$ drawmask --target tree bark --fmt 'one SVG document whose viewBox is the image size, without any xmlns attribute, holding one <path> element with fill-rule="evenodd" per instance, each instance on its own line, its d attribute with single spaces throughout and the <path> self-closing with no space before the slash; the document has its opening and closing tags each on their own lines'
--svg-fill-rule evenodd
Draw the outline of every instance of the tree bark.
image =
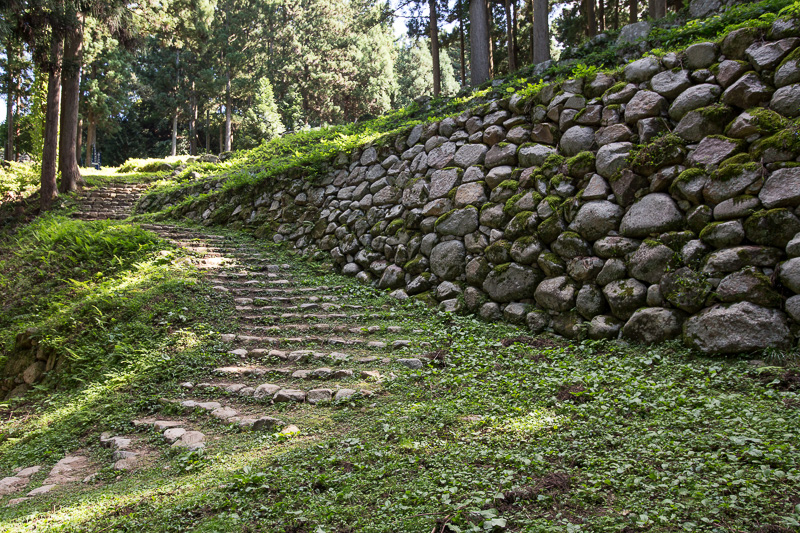
<svg viewBox="0 0 800 533">
<path fill-rule="evenodd" d="M 80 81 L 83 45 L 83 14 L 78 14 L 73 20 L 73 27 L 69 27 L 66 32 L 64 48 L 62 91 L 62 106 L 60 120 L 59 153 L 59 169 L 61 176 L 59 191 L 64 193 L 78 190 L 78 184 L 82 181 L 76 157 L 76 143 L 78 120 Z"/>
<path fill-rule="evenodd" d="M 489 69 L 489 41 L 486 0 L 470 0 L 469 6 L 471 27 L 470 32 L 471 55 L 470 59 L 471 73 L 471 84 L 475 86 L 479 85 L 488 80 L 490 76 Z"/>
<path fill-rule="evenodd" d="M 231 151 L 232 135 L 231 127 L 232 115 L 231 111 L 232 103 L 231 86 L 230 71 L 226 70 L 226 89 L 225 122 L 225 128 L 224 151 Z"/>
<path fill-rule="evenodd" d="M 594 37 L 597 33 L 597 23 L 595 15 L 595 0 L 584 0 L 585 12 L 584 10 L 587 20 L 587 35 L 590 37 Z"/>
<path fill-rule="evenodd" d="M 77 127 L 76 148 L 75 147 L 76 153 L 76 159 L 79 166 L 80 164 L 82 149 L 83 124 L 83 119 L 79 118 Z"/>
<path fill-rule="evenodd" d="M 550 48 L 549 25 L 548 19 L 549 13 L 549 4 L 548 0 L 533 0 L 534 19 L 533 23 L 534 31 L 534 63 L 537 64 L 550 60 Z"/>
<path fill-rule="evenodd" d="M 440 65 L 439 42 L 438 35 L 439 33 L 436 0 L 429 0 L 430 37 L 433 77 L 433 91 L 435 98 L 441 94 L 441 74 Z"/>
<path fill-rule="evenodd" d="M 598 22 L 598 28 L 601 33 L 605 30 L 605 0 L 598 0 L 598 14 L 597 18 Z"/>
<path fill-rule="evenodd" d="M 519 66 L 520 61 L 519 54 L 519 47 L 518 40 L 519 26 L 518 7 L 517 0 L 512 0 L 511 4 L 512 10 L 512 36 L 514 51 L 514 56 L 515 66 Z"/>
<path fill-rule="evenodd" d="M 619 28 L 619 0 L 613 0 L 613 24 L 612 26 L 614 30 L 618 30 Z"/>
<path fill-rule="evenodd" d="M 96 145 L 96 120 L 93 111 L 90 110 L 88 116 L 87 135 L 86 148 L 85 167 L 92 167 L 92 152 Z"/>
<path fill-rule="evenodd" d="M 176 105 L 172 120 L 172 133 L 171 156 L 176 156 L 177 150 L 177 129 L 179 106 Z M 179 50 L 176 54 L 175 65 L 176 71 L 175 94 L 177 100 L 177 94 L 179 86 L 180 77 L 179 68 L 179 62 L 180 54 Z"/>
<path fill-rule="evenodd" d="M 638 18 L 638 0 L 629 0 L 629 23 L 633 23 L 637 22 Z"/>
<path fill-rule="evenodd" d="M 652 18 L 656 20 L 660 19 L 665 17 L 666 13 L 666 0 L 651 0 L 651 4 L 653 7 Z"/>
<path fill-rule="evenodd" d="M 534 0 L 528 0 L 529 4 L 529 15 L 531 23 L 529 33 L 529 44 L 530 48 L 529 61 L 532 64 L 534 64 L 534 7 Z"/>
<path fill-rule="evenodd" d="M 61 81 L 61 65 L 63 53 L 63 40 L 54 35 L 50 54 L 50 63 L 48 67 L 49 75 L 45 116 L 41 177 L 41 190 L 40 207 L 42 211 L 50 209 L 54 200 L 58 195 L 56 179 L 59 116 Z"/>
<path fill-rule="evenodd" d="M 492 5 L 490 1 L 487 1 L 487 24 L 488 32 L 487 32 L 489 43 L 489 77 L 493 78 L 496 72 L 494 63 L 495 55 L 495 42 L 493 37 L 494 21 L 492 10 Z"/>
<path fill-rule="evenodd" d="M 196 128 L 197 114 L 197 109 L 195 89 L 195 82 L 193 81 L 191 85 L 190 108 L 190 122 L 189 126 L 190 144 L 190 156 L 197 156 Z"/>
<path fill-rule="evenodd" d="M 462 6 L 461 1 L 459 0 L 458 7 L 459 28 L 460 48 L 460 57 L 461 85 L 462 87 L 466 86 L 466 73 L 465 50 L 465 37 Z"/>
<path fill-rule="evenodd" d="M 10 44 L 7 48 L 7 87 L 8 91 L 7 95 L 6 108 L 7 137 L 4 158 L 8 161 L 14 160 L 14 139 L 15 129 L 13 107 L 15 95 L 15 80 L 11 64 L 14 53 Z"/>
<path fill-rule="evenodd" d="M 516 69 L 516 65 L 514 48 L 513 29 L 513 23 L 511 9 L 511 4 L 510 0 L 504 0 L 504 6 L 506 21 L 506 34 L 508 58 L 509 72 L 514 72 Z"/>
</svg>

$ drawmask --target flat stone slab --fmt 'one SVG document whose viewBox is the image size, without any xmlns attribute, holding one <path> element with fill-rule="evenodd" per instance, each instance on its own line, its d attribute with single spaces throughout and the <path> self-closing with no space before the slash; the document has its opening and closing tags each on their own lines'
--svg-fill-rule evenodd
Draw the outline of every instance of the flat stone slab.
<svg viewBox="0 0 800 533">
<path fill-rule="evenodd" d="M 182 437 L 187 431 L 186 429 L 178 427 L 170 428 L 164 431 L 163 436 L 168 442 L 173 443 Z"/>
<path fill-rule="evenodd" d="M 289 389 L 281 389 L 274 395 L 273 400 L 275 402 L 303 402 L 306 398 L 306 394 L 303 390 Z"/>
<path fill-rule="evenodd" d="M 52 485 L 68 483 L 82 480 L 90 466 L 88 458 L 81 456 L 66 456 L 57 463 L 51 470 L 44 482 L 45 485 Z"/>
<path fill-rule="evenodd" d="M 51 492 L 55 488 L 57 487 L 57 484 L 46 484 L 34 489 L 27 494 L 28 497 L 32 497 Z"/>
<path fill-rule="evenodd" d="M 180 435 L 182 436 L 171 445 L 174 447 L 185 447 L 191 450 L 199 449 L 205 447 L 205 435 L 198 431 L 188 431 Z"/>
</svg>

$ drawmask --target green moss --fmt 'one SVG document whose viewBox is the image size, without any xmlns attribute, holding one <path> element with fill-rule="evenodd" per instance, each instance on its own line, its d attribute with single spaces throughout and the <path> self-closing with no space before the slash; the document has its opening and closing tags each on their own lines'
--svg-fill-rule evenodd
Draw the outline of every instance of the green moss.
<svg viewBox="0 0 800 533">
<path fill-rule="evenodd" d="M 777 150 L 784 151 L 794 154 L 800 153 L 800 126 L 795 125 L 785 129 L 770 137 L 760 140 L 754 144 L 751 151 L 754 158 L 759 158 L 763 156 L 767 149 L 773 148 Z"/>
<path fill-rule="evenodd" d="M 567 159 L 566 163 L 569 174 L 578 169 L 587 169 L 586 172 L 591 171 L 595 165 L 596 157 L 594 153 L 589 151 L 585 151 L 579 153 L 571 158 Z"/>
<path fill-rule="evenodd" d="M 757 127 L 762 134 L 776 133 L 786 128 L 790 125 L 790 121 L 778 113 L 768 109 L 758 107 L 750 109 L 746 112 L 752 117 L 751 123 Z"/>
<path fill-rule="evenodd" d="M 434 224 L 434 227 L 436 227 L 441 223 L 444 221 L 452 214 L 457 210 L 453 209 L 449 211 L 438 217 Z"/>
<path fill-rule="evenodd" d="M 577 114 L 573 117 L 573 120 L 576 121 L 587 112 L 587 108 L 582 108 L 584 109 L 579 110 Z"/>
<path fill-rule="evenodd" d="M 404 221 L 401 219 L 395 219 L 386 227 L 385 232 L 386 235 L 394 236 L 397 233 L 404 227 Z"/>
<path fill-rule="evenodd" d="M 745 153 L 741 153 L 727 159 L 720 163 L 719 167 L 720 169 L 728 165 L 743 165 L 751 162 L 751 158 L 749 154 Z"/>
<path fill-rule="evenodd" d="M 519 182 L 515 180 L 506 180 L 502 182 L 495 188 L 500 189 L 508 189 L 515 190 L 519 188 Z"/>
<path fill-rule="evenodd" d="M 672 133 L 668 133 L 641 147 L 637 150 L 632 151 L 628 157 L 628 161 L 635 167 L 650 168 L 658 168 L 672 161 L 678 150 L 684 150 L 684 140 Z"/>
<path fill-rule="evenodd" d="M 621 109 L 621 105 L 619 104 L 611 104 L 603 108 L 612 111 L 620 111 Z"/>
<path fill-rule="evenodd" d="M 724 104 L 718 103 L 695 110 L 705 119 L 717 122 L 725 120 L 730 116 L 732 109 Z"/>
<path fill-rule="evenodd" d="M 795 62 L 796 67 L 800 68 L 800 48 L 796 48 L 785 58 L 783 60 L 780 64 L 776 71 L 781 67 L 790 62 Z"/>
<path fill-rule="evenodd" d="M 702 168 L 691 168 L 686 170 L 685 170 L 676 178 L 675 182 L 680 182 L 687 183 L 706 174 Z"/>
<path fill-rule="evenodd" d="M 622 81 L 615 84 L 608 89 L 603 93 L 603 97 L 616 93 L 620 91 L 625 88 L 628 84 L 628 82 L 624 81 Z"/>
<path fill-rule="evenodd" d="M 760 166 L 758 163 L 750 162 L 751 163 L 739 164 L 735 164 L 731 163 L 719 168 L 718 170 L 711 174 L 711 179 L 717 181 L 726 182 L 740 175 L 744 172 L 751 171 L 755 171 L 759 170 Z"/>
<path fill-rule="evenodd" d="M 508 271 L 511 265 L 511 263 L 506 263 L 496 266 L 494 270 L 494 271 L 498 273 L 498 274 L 502 274 Z"/>
<path fill-rule="evenodd" d="M 553 211 L 557 211 L 560 207 L 562 200 L 559 196 L 548 196 L 543 199 L 543 201 L 547 202 Z"/>
<path fill-rule="evenodd" d="M 480 213 L 482 213 L 486 210 L 497 205 L 499 205 L 498 204 L 487 202 L 482 205 L 480 209 Z"/>
<path fill-rule="evenodd" d="M 565 157 L 557 153 L 552 153 L 545 159 L 542 165 L 544 167 L 557 167 L 564 163 L 566 159 Z"/>
<path fill-rule="evenodd" d="M 514 208 L 514 204 L 523 197 L 526 193 L 518 193 L 513 196 L 507 200 L 503 208 L 503 212 L 508 215 L 513 215 Z"/>
</svg>

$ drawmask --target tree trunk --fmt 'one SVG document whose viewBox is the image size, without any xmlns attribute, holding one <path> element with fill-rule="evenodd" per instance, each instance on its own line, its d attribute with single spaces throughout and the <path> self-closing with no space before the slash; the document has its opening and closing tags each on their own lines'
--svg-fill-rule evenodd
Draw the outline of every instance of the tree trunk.
<svg viewBox="0 0 800 533">
<path fill-rule="evenodd" d="M 62 91 L 63 100 L 60 121 L 59 154 L 59 170 L 61 174 L 61 178 L 59 192 L 70 192 L 78 190 L 78 184 L 82 181 L 77 161 L 76 150 L 80 87 L 80 75 L 82 62 L 83 26 L 83 15 L 78 13 L 73 22 L 74 26 L 67 29 L 64 48 Z"/>
<path fill-rule="evenodd" d="M 605 0 L 599 0 L 598 7 L 598 14 L 597 18 L 598 22 L 598 28 L 601 33 L 605 30 Z"/>
<path fill-rule="evenodd" d="M 534 64 L 534 8 L 534 0 L 529 0 L 529 15 L 531 23 L 530 25 L 529 38 L 530 42 L 529 44 L 530 48 L 529 61 L 532 64 Z"/>
<path fill-rule="evenodd" d="M 6 105 L 6 113 L 7 137 L 5 151 L 5 160 L 9 161 L 14 160 L 14 139 L 15 129 L 13 107 L 15 95 L 15 81 L 11 65 L 13 53 L 10 45 L 7 49 L 7 89 L 8 89 Z"/>
<path fill-rule="evenodd" d="M 512 31 L 514 52 L 514 56 L 515 66 L 519 66 L 520 61 L 519 54 L 519 47 L 518 40 L 519 24 L 518 9 L 517 0 L 512 0 Z"/>
<path fill-rule="evenodd" d="M 81 166 L 80 162 L 81 160 L 82 146 L 83 124 L 83 119 L 79 118 L 77 127 L 76 146 L 75 151 L 76 149 L 76 161 L 79 167 Z"/>
<path fill-rule="evenodd" d="M 93 111 L 89 111 L 88 118 L 86 148 L 85 167 L 92 167 L 92 152 L 96 144 L 96 122 Z"/>
<path fill-rule="evenodd" d="M 619 28 L 619 0 L 613 0 L 613 24 L 612 26 L 614 30 L 618 30 Z"/>
<path fill-rule="evenodd" d="M 223 138 L 224 136 L 224 132 L 223 130 L 224 126 L 221 122 L 220 124 L 219 131 L 219 153 L 222 153 L 224 150 L 224 142 Z"/>
<path fill-rule="evenodd" d="M 63 53 L 63 40 L 54 36 L 51 46 L 47 97 L 41 176 L 41 191 L 40 208 L 43 212 L 51 207 L 54 200 L 58 195 L 56 177 L 59 117 L 61 78 L 61 65 Z"/>
<path fill-rule="evenodd" d="M 469 5 L 471 26 L 470 33 L 471 55 L 470 59 L 471 71 L 471 84 L 475 86 L 479 85 L 488 80 L 490 76 L 489 67 L 489 42 L 486 0 L 471 0 Z"/>
<path fill-rule="evenodd" d="M 230 71 L 226 70 L 226 89 L 225 122 L 225 128 L 224 151 L 231 151 L 232 135 L 231 127 L 232 115 L 231 111 L 232 103 L 231 86 Z"/>
<path fill-rule="evenodd" d="M 197 109 L 195 89 L 195 82 L 193 81 L 191 85 L 190 108 L 190 122 L 189 126 L 190 144 L 190 156 L 197 156 L 196 128 L 197 114 Z"/>
<path fill-rule="evenodd" d="M 594 37 L 597 32 L 597 23 L 595 15 L 595 0 L 584 0 L 584 4 L 585 8 L 584 12 L 586 16 L 587 22 L 587 35 L 590 37 Z"/>
<path fill-rule="evenodd" d="M 633 23 L 637 22 L 638 18 L 638 0 L 629 0 L 629 23 Z"/>
<path fill-rule="evenodd" d="M 429 0 L 430 37 L 433 77 L 433 92 L 435 97 L 439 96 L 441 92 L 441 75 L 440 64 L 439 43 L 438 36 L 439 32 L 437 15 L 436 0 Z"/>
<path fill-rule="evenodd" d="M 515 72 L 516 67 L 513 37 L 513 23 L 511 9 L 511 4 L 510 0 L 504 0 L 504 6 L 506 21 L 506 30 L 507 48 L 509 72 Z"/>
<path fill-rule="evenodd" d="M 465 38 L 462 7 L 461 0 L 459 0 L 458 7 L 459 28 L 460 48 L 460 58 L 461 80 L 461 85 L 462 87 L 466 86 L 466 73 L 465 50 Z"/>
<path fill-rule="evenodd" d="M 210 153 L 210 128 L 209 115 L 209 111 L 207 108 L 206 113 L 205 131 L 206 141 L 206 153 Z"/>
<path fill-rule="evenodd" d="M 533 0 L 534 19 L 533 23 L 534 31 L 534 63 L 537 64 L 550 60 L 550 47 L 549 24 L 548 20 L 549 12 L 549 4 L 548 0 Z"/>
<path fill-rule="evenodd" d="M 495 54 L 495 42 L 492 34 L 493 32 L 494 20 L 492 10 L 492 4 L 487 1 L 487 24 L 488 32 L 487 32 L 489 43 L 489 77 L 493 78 L 495 74 L 495 66 L 494 62 Z"/>
<path fill-rule="evenodd" d="M 177 150 L 177 128 L 178 122 L 179 106 L 176 105 L 172 119 L 172 133 L 171 156 L 176 156 Z M 176 76 L 175 89 L 174 89 L 176 97 L 178 92 L 180 80 L 179 65 L 180 52 L 178 51 L 176 54 L 175 64 Z"/>
<path fill-rule="evenodd" d="M 665 17 L 666 13 L 666 0 L 651 0 L 651 4 L 653 8 L 652 18 L 656 20 L 660 19 Z"/>
</svg>

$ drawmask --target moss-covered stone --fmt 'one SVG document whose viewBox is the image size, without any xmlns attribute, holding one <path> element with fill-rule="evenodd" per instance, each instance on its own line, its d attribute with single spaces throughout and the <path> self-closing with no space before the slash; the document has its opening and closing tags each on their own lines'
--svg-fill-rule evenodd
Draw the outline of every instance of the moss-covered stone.
<svg viewBox="0 0 800 533">
<path fill-rule="evenodd" d="M 566 169 L 568 174 L 573 177 L 578 178 L 582 177 L 586 174 L 594 171 L 596 158 L 595 154 L 590 151 L 584 151 L 570 158 L 566 162 Z"/>
</svg>

